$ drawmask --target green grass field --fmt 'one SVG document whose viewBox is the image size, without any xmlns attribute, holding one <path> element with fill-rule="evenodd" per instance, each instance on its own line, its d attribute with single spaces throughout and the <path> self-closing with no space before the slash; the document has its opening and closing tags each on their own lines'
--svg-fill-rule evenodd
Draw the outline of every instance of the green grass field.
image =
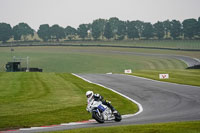
<svg viewBox="0 0 200 133">
<path fill-rule="evenodd" d="M 108 90 L 96 85 L 88 83 L 70 74 L 64 73 L 24 73 L 20 72 L 18 73 L 0 73 L 0 130 L 11 129 L 23 127 L 40 126 L 58 124 L 76 121 L 86 120 L 91 119 L 91 115 L 86 111 L 86 99 L 85 92 L 88 90 L 93 90 L 94 92 L 102 94 L 106 99 L 110 100 L 115 108 L 119 110 L 121 114 L 128 114 L 137 112 L 137 106 L 128 100 Z"/>
<path fill-rule="evenodd" d="M 168 82 L 183 84 L 198 86 L 200 86 L 200 70 L 198 69 L 196 70 L 141 70 L 137 71 L 130 75 L 134 75 L 136 76 L 148 78 L 161 81 Z M 169 74 L 169 79 L 159 79 L 159 74 Z"/>
<path fill-rule="evenodd" d="M 135 125 L 121 126 L 115 127 L 117 126 L 111 127 L 105 127 L 89 128 L 79 129 L 62 131 L 52 132 L 49 133 L 95 133 L 116 133 L 200 133 L 200 122 L 181 122 L 177 123 L 173 122 L 175 123 L 165 123 L 157 124 L 139 125 Z"/>
<path fill-rule="evenodd" d="M 156 56 L 141 56 L 132 54 L 128 54 L 120 53 L 125 51 L 132 52 L 155 53 L 155 50 L 139 49 L 135 49 L 113 48 L 107 48 L 85 47 L 16 47 L 14 52 L 11 54 L 17 57 L 25 57 L 30 56 L 30 67 L 37 67 L 41 68 L 46 72 L 53 72 L 86 73 L 106 73 L 110 72 L 117 73 L 123 73 L 125 69 L 142 70 L 146 70 L 175 69 L 183 69 L 187 67 L 185 63 L 181 61 L 175 59 Z M 3 68 L 6 63 L 11 60 L 11 55 L 10 48 L 0 48 L 0 63 L 1 71 L 5 71 Z M 192 53 L 193 52 L 184 52 L 180 54 L 187 54 L 191 53 L 196 56 L 199 56 L 200 54 L 196 52 Z M 170 51 L 159 50 L 157 51 L 161 53 L 164 51 L 167 55 Z M 179 54 L 179 52 L 176 53 L 172 51 L 174 55 L 175 54 Z M 25 66 L 25 62 L 24 60 L 23 66 Z"/>
</svg>

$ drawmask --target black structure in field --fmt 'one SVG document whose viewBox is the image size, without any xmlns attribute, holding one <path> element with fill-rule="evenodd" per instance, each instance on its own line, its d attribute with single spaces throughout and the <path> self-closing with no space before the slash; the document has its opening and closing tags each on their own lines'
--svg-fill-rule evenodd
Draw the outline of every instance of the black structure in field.
<svg viewBox="0 0 200 133">
<path fill-rule="evenodd" d="M 41 72 L 44 70 L 37 68 L 29 68 L 21 67 L 21 62 L 8 62 L 6 65 L 6 72 L 26 72 L 24 71 L 29 72 Z"/>
<path fill-rule="evenodd" d="M 6 71 L 9 72 L 15 72 L 20 71 L 20 62 L 8 62 L 6 65 Z"/>
</svg>

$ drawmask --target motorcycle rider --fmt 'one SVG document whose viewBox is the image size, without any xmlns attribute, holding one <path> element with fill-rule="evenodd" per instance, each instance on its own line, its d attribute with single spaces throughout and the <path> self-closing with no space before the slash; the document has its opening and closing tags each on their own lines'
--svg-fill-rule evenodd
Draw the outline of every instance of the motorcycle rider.
<svg viewBox="0 0 200 133">
<path fill-rule="evenodd" d="M 103 98 L 104 97 L 99 94 L 94 94 L 94 92 L 92 91 L 87 91 L 86 94 L 87 100 L 89 104 L 92 100 L 97 101 L 101 101 L 102 103 L 103 104 L 109 107 L 111 110 L 113 114 L 117 113 L 117 112 L 113 106 L 112 107 L 111 102 L 108 101 L 103 99 Z M 86 109 L 88 112 L 87 108 Z"/>
</svg>

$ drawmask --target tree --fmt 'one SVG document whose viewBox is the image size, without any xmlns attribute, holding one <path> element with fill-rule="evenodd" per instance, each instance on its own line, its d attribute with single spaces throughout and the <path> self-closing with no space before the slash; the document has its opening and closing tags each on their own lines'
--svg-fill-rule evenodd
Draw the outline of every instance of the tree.
<svg viewBox="0 0 200 133">
<path fill-rule="evenodd" d="M 156 36 L 157 37 L 159 38 L 157 39 L 163 39 L 164 35 L 164 28 L 163 23 L 158 21 L 158 22 L 154 24 L 154 32 Z"/>
<path fill-rule="evenodd" d="M 73 36 L 75 36 L 77 34 L 77 30 L 74 28 L 70 26 L 67 26 L 65 29 L 65 35 L 70 39 L 68 40 L 72 40 Z"/>
<path fill-rule="evenodd" d="M 106 20 L 104 19 L 97 19 L 96 21 L 95 19 L 91 25 L 91 27 L 92 35 L 95 40 L 101 36 L 103 36 L 103 33 L 105 28 Z"/>
<path fill-rule="evenodd" d="M 137 38 L 139 37 L 139 33 L 137 28 L 136 27 L 136 21 L 133 21 L 129 22 L 128 20 L 127 25 L 127 32 L 128 38 L 132 39 Z"/>
<path fill-rule="evenodd" d="M 153 25 L 150 23 L 144 23 L 143 26 L 143 30 L 141 36 L 146 38 L 147 39 L 151 38 L 152 36 L 153 38 L 153 31 L 154 33 Z"/>
<path fill-rule="evenodd" d="M 34 31 L 28 24 L 24 23 L 19 23 L 19 24 L 13 27 L 13 30 L 14 40 L 21 40 L 22 35 L 23 36 L 25 41 L 26 40 L 28 39 L 26 38 L 28 35 L 32 35 L 33 36 L 34 35 Z"/>
<path fill-rule="evenodd" d="M 169 38 L 169 34 L 171 29 L 171 22 L 168 20 L 167 20 L 163 22 L 164 32 L 166 38 Z"/>
<path fill-rule="evenodd" d="M 119 40 L 123 40 L 126 34 L 126 23 L 123 21 L 119 21 L 117 29 L 117 34 L 119 37 L 118 38 Z"/>
<path fill-rule="evenodd" d="M 120 21 L 117 17 L 113 17 L 109 19 L 109 21 L 111 28 L 113 36 L 116 37 L 117 31 L 118 33 L 118 29 L 119 21 Z"/>
<path fill-rule="evenodd" d="M 51 27 L 50 28 L 50 32 L 51 38 L 53 38 L 54 39 L 55 38 L 58 42 L 60 38 L 61 39 L 62 39 L 66 37 L 65 35 L 64 28 L 59 26 L 59 25 L 56 24 Z"/>
<path fill-rule="evenodd" d="M 93 21 L 93 22 L 91 26 L 92 30 L 92 37 L 96 40 L 100 37 L 101 33 L 101 29 L 100 24 L 98 20 L 97 20 Z"/>
<path fill-rule="evenodd" d="M 48 24 L 42 24 L 44 25 L 40 25 L 38 32 L 37 32 L 39 37 L 42 39 L 44 40 L 42 41 L 48 41 L 51 37 L 50 32 L 50 28 Z"/>
<path fill-rule="evenodd" d="M 183 24 L 183 29 L 184 37 L 191 39 L 193 38 L 191 37 L 194 37 L 196 30 L 197 20 L 195 19 L 187 19 L 185 20 L 184 20 L 182 24 Z"/>
<path fill-rule="evenodd" d="M 70 26 L 67 26 L 65 29 L 65 34 L 66 36 L 71 35 L 76 35 L 77 34 L 77 30 L 74 28 Z"/>
<path fill-rule="evenodd" d="M 138 32 L 138 37 L 141 37 L 142 32 L 144 29 L 144 22 L 137 20 L 138 21 L 134 21 L 135 26 Z"/>
<path fill-rule="evenodd" d="M 4 23 L 0 23 L 0 41 L 2 41 L 4 43 L 12 37 L 12 29 L 10 25 L 11 24 Z"/>
<path fill-rule="evenodd" d="M 172 20 L 171 23 L 171 29 L 170 30 L 171 36 L 173 39 L 177 39 L 181 34 L 181 25 L 180 21 L 174 20 Z"/>
<path fill-rule="evenodd" d="M 200 17 L 198 18 L 197 27 L 196 27 L 197 29 L 196 32 L 197 30 L 196 35 L 200 37 Z"/>
<path fill-rule="evenodd" d="M 21 40 L 22 32 L 21 34 L 22 30 L 21 32 L 19 25 L 17 25 L 13 27 L 13 32 L 14 40 Z"/>
<path fill-rule="evenodd" d="M 80 24 L 82 25 L 79 25 L 78 30 L 77 29 L 79 37 L 83 39 L 84 40 L 88 35 L 88 25 L 84 24 Z"/>
<path fill-rule="evenodd" d="M 104 35 L 107 39 L 111 39 L 113 36 L 113 32 L 112 31 L 110 22 L 107 22 L 105 26 Z"/>
</svg>

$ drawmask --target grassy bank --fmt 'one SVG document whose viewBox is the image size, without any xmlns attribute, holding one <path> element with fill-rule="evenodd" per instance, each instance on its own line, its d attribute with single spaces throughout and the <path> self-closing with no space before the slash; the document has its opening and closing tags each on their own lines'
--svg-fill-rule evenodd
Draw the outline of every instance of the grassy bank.
<svg viewBox="0 0 200 133">
<path fill-rule="evenodd" d="M 155 124 L 143 125 L 136 125 L 112 127 L 107 127 L 93 128 L 79 129 L 62 131 L 52 132 L 50 133 L 94 133 L 92 132 L 99 133 L 105 133 L 103 132 L 110 133 L 200 133 L 200 122 L 196 121 L 198 122 L 188 122 L 170 123 Z"/>
<path fill-rule="evenodd" d="M 200 70 L 188 70 L 185 69 L 181 70 L 143 70 L 135 71 L 132 75 L 148 78 L 161 81 L 168 82 L 183 84 L 198 86 L 200 86 Z M 169 79 L 159 79 L 159 74 L 169 74 Z"/>
<path fill-rule="evenodd" d="M 86 101 L 85 92 L 88 90 L 93 90 L 94 92 L 102 94 L 105 98 L 111 101 L 116 108 L 123 114 L 135 113 L 138 110 L 136 105 L 122 97 L 108 90 L 93 84 L 90 84 L 70 74 L 64 73 L 0 73 L 0 130 L 11 129 L 23 127 L 39 126 L 46 125 L 50 125 L 91 119 L 91 115 L 85 110 L 86 106 Z"/>
</svg>

